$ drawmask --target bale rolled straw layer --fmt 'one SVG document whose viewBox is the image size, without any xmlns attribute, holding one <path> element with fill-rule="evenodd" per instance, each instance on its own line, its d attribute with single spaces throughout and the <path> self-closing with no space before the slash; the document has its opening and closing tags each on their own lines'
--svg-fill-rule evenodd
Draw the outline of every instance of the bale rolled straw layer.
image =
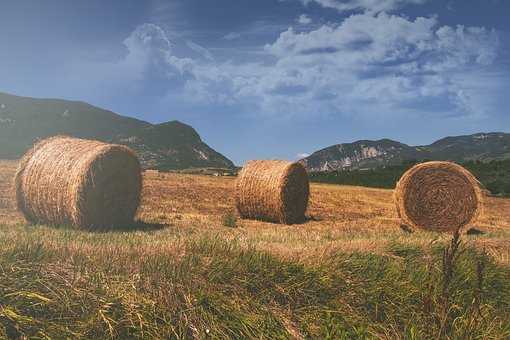
<svg viewBox="0 0 510 340">
<path fill-rule="evenodd" d="M 29 222 L 56 225 L 69 225 L 86 229 L 109 229 L 132 224 L 140 202 L 142 183 L 141 167 L 137 156 L 128 147 L 62 136 L 57 136 L 41 141 L 25 154 L 20 163 L 15 179 L 16 196 L 18 208 Z"/>
<path fill-rule="evenodd" d="M 404 174 L 397 184 L 394 196 L 397 209 L 403 224 L 416 228 L 433 231 L 446 232 L 454 232 L 474 222 L 479 216 L 481 211 L 483 198 L 480 184 L 471 173 L 459 165 L 449 162 L 441 162 L 435 161 L 416 165 Z"/>
<path fill-rule="evenodd" d="M 299 163 L 294 163 L 283 161 L 273 161 L 260 160 L 248 162 L 239 174 L 236 184 L 236 203 L 239 214 L 243 218 L 260 220 L 285 224 L 294 224 L 304 222 L 309 196 L 309 182 L 308 175 L 305 168 Z"/>
</svg>

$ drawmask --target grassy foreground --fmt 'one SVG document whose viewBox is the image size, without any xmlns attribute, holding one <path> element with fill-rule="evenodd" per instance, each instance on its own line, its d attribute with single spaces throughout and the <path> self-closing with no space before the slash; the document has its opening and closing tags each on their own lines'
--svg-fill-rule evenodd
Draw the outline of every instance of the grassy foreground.
<svg viewBox="0 0 510 340">
<path fill-rule="evenodd" d="M 433 338 L 441 334 L 455 339 L 476 338 L 504 339 L 510 337 L 510 270 L 474 249 L 466 248 L 459 259 L 446 293 L 449 300 L 445 311 L 441 244 L 432 245 L 428 251 L 393 243 L 386 256 L 355 253 L 337 253 L 317 262 L 284 260 L 265 252 L 231 242 L 227 243 L 220 236 L 174 233 L 168 246 L 155 248 L 151 245 L 157 233 L 88 234 L 76 231 L 20 226 L 13 230 L 0 229 L 0 336 L 15 338 L 24 336 L 39 338 L 225 338 L 321 338 L 338 339 L 363 338 L 412 339 Z"/>
<path fill-rule="evenodd" d="M 406 233 L 402 231 L 392 203 L 390 190 L 383 190 L 313 184 L 309 213 L 311 220 L 300 226 L 284 226 L 253 221 L 240 221 L 232 212 L 232 180 L 188 175 L 149 174 L 145 177 L 144 200 L 138 218 L 145 223 L 130 231 L 96 233 L 44 226 L 28 226 L 16 211 L 11 186 L 15 163 L 0 163 L 0 338 L 27 339 L 133 338 L 158 339 L 214 338 L 319 339 L 449 339 L 505 339 L 510 337 L 510 200 L 489 198 L 484 216 L 475 227 L 485 234 L 463 236 L 464 243 L 454 257 L 444 255 L 449 242 L 448 237 L 426 232 Z"/>
</svg>

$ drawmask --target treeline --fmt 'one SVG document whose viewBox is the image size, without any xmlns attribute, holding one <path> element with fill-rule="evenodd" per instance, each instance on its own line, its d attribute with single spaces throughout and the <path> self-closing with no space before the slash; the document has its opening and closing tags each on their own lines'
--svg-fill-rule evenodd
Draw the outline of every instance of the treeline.
<svg viewBox="0 0 510 340">
<path fill-rule="evenodd" d="M 397 166 L 392 166 L 363 170 L 349 170 L 311 173 L 310 178 L 312 182 L 361 186 L 393 189 L 403 173 L 419 162 L 415 161 L 408 161 L 401 165 Z M 510 196 L 510 158 L 509 160 L 484 162 L 478 161 L 470 161 L 461 164 L 475 175 L 482 184 L 488 190 L 494 195 L 503 196 Z"/>
</svg>

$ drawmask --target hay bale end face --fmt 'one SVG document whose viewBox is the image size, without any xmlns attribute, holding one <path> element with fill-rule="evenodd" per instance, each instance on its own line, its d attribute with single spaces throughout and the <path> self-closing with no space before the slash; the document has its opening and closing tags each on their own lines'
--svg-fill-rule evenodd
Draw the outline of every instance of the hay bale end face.
<svg viewBox="0 0 510 340">
<path fill-rule="evenodd" d="M 283 161 L 273 161 L 259 160 L 248 162 L 240 172 L 236 184 L 236 203 L 238 211 L 242 218 L 249 219 L 254 219 L 285 224 L 293 224 L 305 222 L 305 213 L 308 205 L 309 193 L 309 183 L 308 174 L 302 164 Z"/>
<path fill-rule="evenodd" d="M 140 202 L 142 183 L 141 167 L 137 156 L 128 147 L 62 136 L 57 136 L 41 141 L 25 154 L 20 163 L 15 179 L 16 196 L 18 208 L 29 222 L 56 225 L 69 225 L 86 229 L 109 229 L 132 224 Z"/>
<path fill-rule="evenodd" d="M 403 223 L 412 227 L 431 231 L 448 232 L 454 232 L 474 222 L 480 214 L 482 206 L 482 191 L 479 183 L 471 173 L 459 165 L 449 162 L 439 162 L 435 161 L 418 164 L 406 172 L 399 181 L 396 187 L 394 198 L 399 215 Z"/>
</svg>

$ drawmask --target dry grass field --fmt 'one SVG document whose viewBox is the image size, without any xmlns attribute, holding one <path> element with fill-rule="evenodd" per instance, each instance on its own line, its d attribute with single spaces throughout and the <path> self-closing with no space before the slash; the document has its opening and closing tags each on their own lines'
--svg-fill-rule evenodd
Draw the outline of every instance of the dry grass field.
<svg viewBox="0 0 510 340">
<path fill-rule="evenodd" d="M 468 268 L 456 284 L 470 292 L 487 289 L 489 296 L 476 307 L 484 321 L 476 322 L 470 309 L 473 299 L 456 291 L 451 293 L 458 306 L 447 317 L 452 320 L 447 329 L 442 329 L 440 299 L 433 282 L 441 280 L 440 249 L 448 240 L 448 236 L 424 232 L 407 233 L 400 229 L 390 190 L 312 184 L 308 221 L 302 225 L 287 226 L 236 219 L 233 195 L 233 179 L 179 174 L 145 173 L 143 199 L 138 226 L 118 232 L 92 233 L 60 227 L 28 226 L 16 211 L 12 183 L 17 162 L 0 161 L 0 336 L 66 337 L 157 338 L 371 338 L 426 338 L 438 335 L 447 338 L 504 338 L 510 335 L 510 289 L 508 285 L 510 260 L 510 199 L 486 198 L 483 218 L 475 226 L 483 235 L 463 235 L 466 249 L 461 262 Z M 470 282 L 477 274 L 475 254 L 487 252 L 486 277 L 479 290 Z M 426 311 L 421 308 L 429 300 L 435 301 L 437 309 Z"/>
<path fill-rule="evenodd" d="M 315 259 L 319 256 L 338 251 L 347 252 L 360 252 L 383 253 L 389 244 L 396 242 L 425 246 L 435 239 L 449 237 L 434 233 L 418 232 L 411 234 L 402 232 L 394 205 L 391 190 L 321 184 L 312 184 L 310 205 L 308 211 L 309 221 L 301 225 L 288 226 L 247 220 L 237 220 L 237 228 L 224 228 L 223 219 L 230 214 L 235 214 L 234 191 L 234 178 L 164 173 L 147 173 L 144 179 L 144 189 L 142 206 L 139 213 L 139 219 L 147 224 L 147 228 L 161 228 L 158 235 L 162 240 L 177 233 L 201 233 L 205 235 L 213 235 L 270 252 L 279 256 Z M 486 249 L 500 263 L 510 265 L 510 199 L 486 198 L 483 217 L 475 227 L 487 234 L 483 236 L 467 237 L 468 241 Z M 16 162 L 4 161 L 0 163 L 0 225 L 19 225 L 24 223 L 23 217 L 16 212 L 13 191 L 11 186 L 16 167 Z M 139 230 L 143 231 L 143 224 Z"/>
<path fill-rule="evenodd" d="M 425 246 L 440 235 L 433 233 L 418 232 L 410 235 L 402 232 L 392 198 L 392 191 L 359 187 L 318 184 L 312 184 L 310 206 L 308 211 L 309 221 L 303 225 L 287 226 L 248 220 L 238 222 L 239 229 L 229 230 L 222 227 L 222 217 L 230 213 L 235 213 L 233 185 L 234 179 L 171 174 L 152 174 L 145 178 L 144 200 L 140 215 L 142 221 L 166 224 L 179 228 L 190 228 L 218 233 L 228 239 L 232 238 L 260 249 L 282 256 L 293 256 L 301 259 L 310 257 L 315 259 L 322 254 L 338 251 L 347 252 L 357 251 L 382 253 L 392 241 Z M 488 234 L 482 237 L 468 238 L 472 242 L 487 249 L 500 263 L 510 264 L 510 199 L 488 198 L 485 207 L 484 216 L 475 227 Z"/>
</svg>

